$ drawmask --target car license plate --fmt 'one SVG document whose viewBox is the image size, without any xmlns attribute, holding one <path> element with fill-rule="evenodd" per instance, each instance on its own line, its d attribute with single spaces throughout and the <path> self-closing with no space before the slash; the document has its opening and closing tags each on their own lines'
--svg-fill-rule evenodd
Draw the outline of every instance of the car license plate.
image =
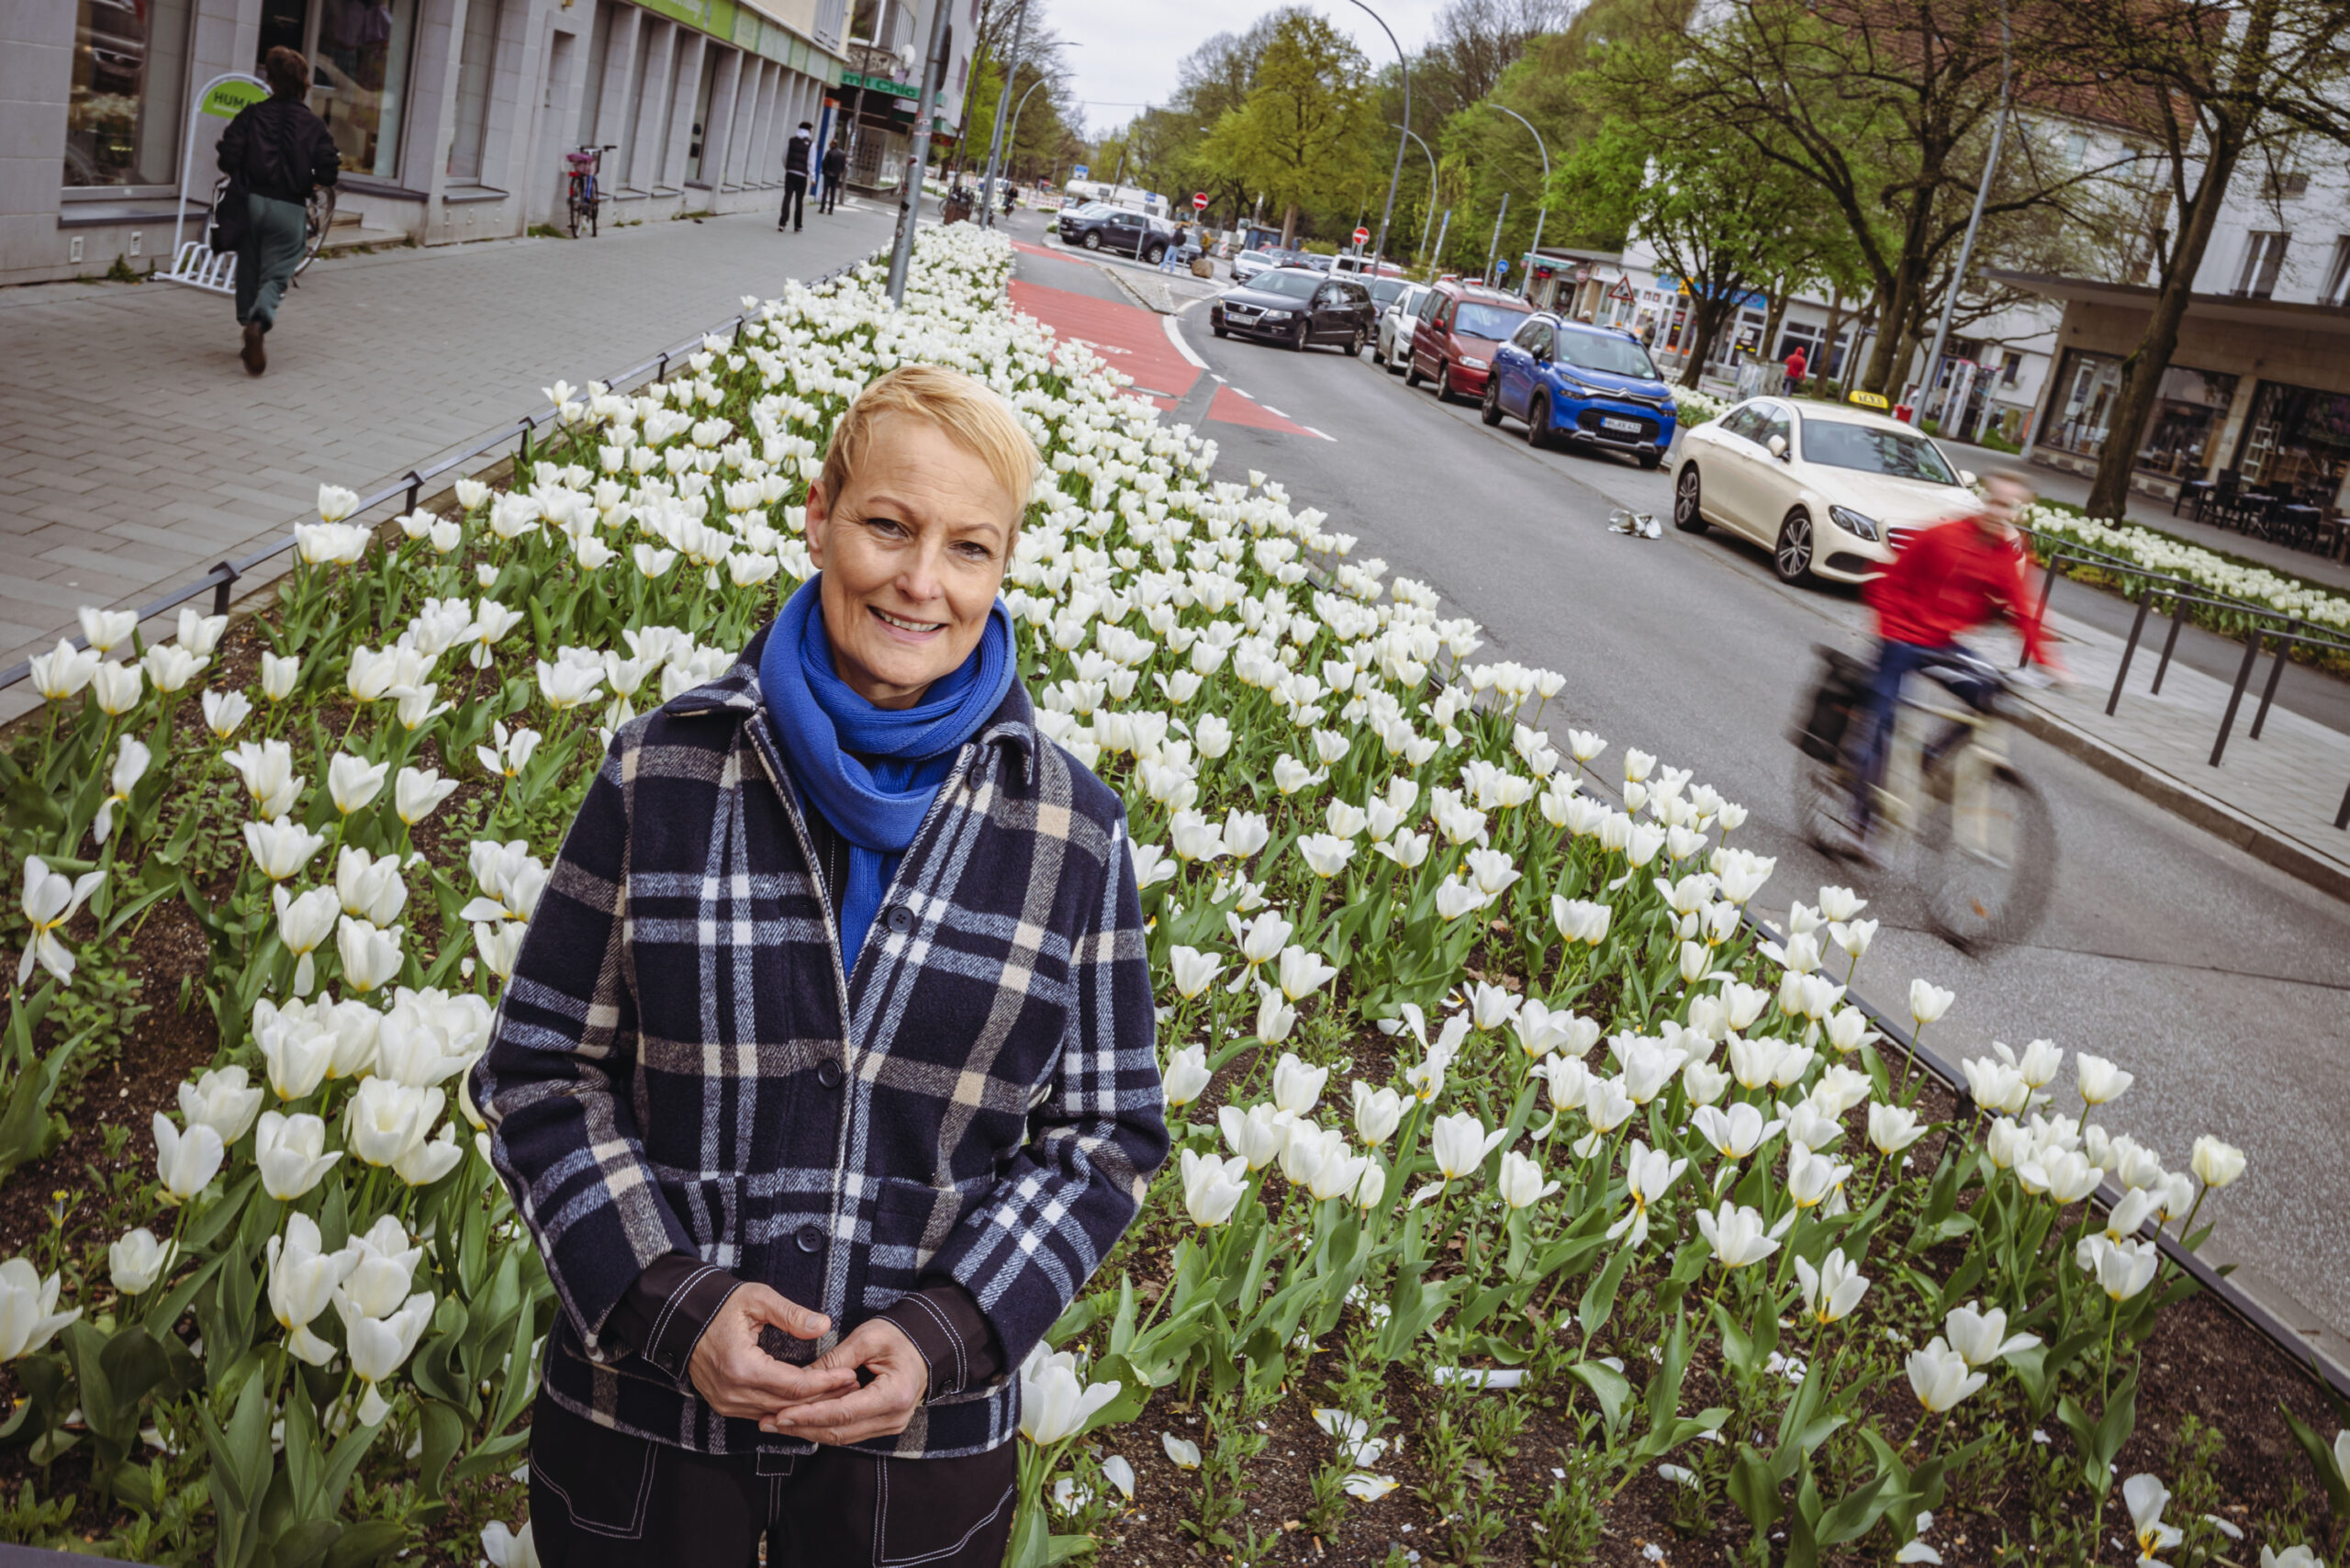
<svg viewBox="0 0 2350 1568">
<path fill-rule="evenodd" d="M 1640 433 L 1642 430 L 1641 422 L 1634 420 L 1613 417 L 1603 417 L 1600 422 L 1604 429 L 1635 434 Z"/>
</svg>

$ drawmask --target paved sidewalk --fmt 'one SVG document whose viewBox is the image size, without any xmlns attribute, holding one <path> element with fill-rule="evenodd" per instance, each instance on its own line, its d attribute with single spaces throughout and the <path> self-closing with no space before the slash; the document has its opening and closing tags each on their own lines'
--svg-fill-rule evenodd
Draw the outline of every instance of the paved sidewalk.
<svg viewBox="0 0 2350 1568">
<path fill-rule="evenodd" d="M 896 211 L 867 201 L 788 236 L 754 213 L 618 229 L 593 241 L 520 240 L 319 260 L 290 294 L 270 342 L 269 373 L 256 381 L 243 373 L 229 300 L 174 285 L 51 285 L 0 292 L 0 336 L 10 348 L 0 398 L 0 667 L 51 645 L 84 604 L 118 608 L 147 602 L 224 559 L 262 547 L 310 512 L 322 481 L 368 491 L 543 404 L 541 389 L 561 376 L 578 386 L 647 358 L 740 311 L 743 295 L 774 296 L 789 278 L 812 278 L 887 244 Z M 28 707 L 26 686 L 0 695 L 0 720 Z"/>
<path fill-rule="evenodd" d="M 2350 736 L 2276 704 L 2256 740 L 2250 733 L 2274 658 L 2263 657 L 2245 690 L 2219 767 L 2209 761 L 2232 686 L 2175 660 L 2165 674 L 2160 694 L 2151 689 L 2161 651 L 2158 635 L 2142 643 L 2114 714 L 2105 712 L 2126 640 L 2062 613 L 2052 613 L 2048 623 L 2065 641 L 2064 655 L 2077 684 L 2028 694 L 2022 727 L 2097 767 L 2139 793 L 2269 864 L 2340 898 L 2350 899 L 2350 832 L 2333 825 L 2350 784 Z M 2287 670 L 2283 683 L 2326 679 L 2303 666 Z M 2005 655 L 2012 661 L 2015 644 L 2008 637 Z"/>
</svg>

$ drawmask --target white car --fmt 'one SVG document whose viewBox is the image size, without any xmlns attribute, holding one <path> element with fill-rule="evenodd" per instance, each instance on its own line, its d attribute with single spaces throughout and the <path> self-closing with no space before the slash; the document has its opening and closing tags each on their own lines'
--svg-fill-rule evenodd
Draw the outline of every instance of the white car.
<svg viewBox="0 0 2350 1568">
<path fill-rule="evenodd" d="M 1915 532 L 1973 509 L 1975 476 L 1951 463 L 1933 442 L 1914 427 L 1858 407 L 1765 397 L 1742 402 L 1716 420 L 1684 429 L 1674 459 L 1674 523 L 1692 533 L 1714 523 L 1770 547 L 1777 576 L 1792 584 L 1811 576 L 1853 584 L 1875 576 Z"/>
<path fill-rule="evenodd" d="M 1410 357 L 1411 335 L 1420 304 L 1428 291 L 1428 285 L 1408 284 L 1380 314 L 1373 344 L 1372 360 L 1392 375 L 1402 375 Z"/>
</svg>

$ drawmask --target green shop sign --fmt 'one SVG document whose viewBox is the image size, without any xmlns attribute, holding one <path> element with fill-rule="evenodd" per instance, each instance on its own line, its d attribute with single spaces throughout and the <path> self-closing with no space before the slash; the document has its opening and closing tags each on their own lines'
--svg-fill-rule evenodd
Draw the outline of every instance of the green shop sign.
<svg viewBox="0 0 2350 1568">
<path fill-rule="evenodd" d="M 231 120 L 244 108 L 266 99 L 270 92 L 264 84 L 246 79 L 229 79 L 217 82 L 200 101 L 199 110 L 202 114 Z"/>
<path fill-rule="evenodd" d="M 891 95 L 911 99 L 918 99 L 922 91 L 918 85 L 895 82 L 885 78 L 844 73 L 841 79 L 842 85 Z"/>
<path fill-rule="evenodd" d="M 796 70 L 830 78 L 831 58 L 823 51 L 738 0 L 636 0 L 642 9 L 696 28 L 753 53 Z"/>
</svg>

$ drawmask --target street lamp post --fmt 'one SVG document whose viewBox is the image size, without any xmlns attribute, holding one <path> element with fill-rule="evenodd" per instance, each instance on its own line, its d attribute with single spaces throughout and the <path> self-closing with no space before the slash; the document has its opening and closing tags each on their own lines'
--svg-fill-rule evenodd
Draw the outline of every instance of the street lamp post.
<svg viewBox="0 0 2350 1568">
<path fill-rule="evenodd" d="M 1060 79 L 1061 73 L 1057 73 L 1053 77 L 1041 76 L 1024 91 L 1013 109 L 1010 132 L 1007 140 L 1007 145 L 1016 148 L 1016 132 L 1018 120 L 1028 98 L 1048 81 Z"/>
<path fill-rule="evenodd" d="M 2007 6 L 2003 0 L 1999 8 L 2002 31 L 2002 67 L 1999 106 L 1985 169 L 1973 206 L 1958 261 L 1945 295 L 1927 363 L 1928 393 L 1939 393 L 1940 369 L 1955 301 L 1964 279 L 1988 191 L 1998 167 L 2009 100 L 2010 36 Z M 1950 422 L 1949 410 L 1937 397 L 1937 415 L 1945 428 Z M 1926 398 L 1920 398 L 1920 419 Z"/>
<path fill-rule="evenodd" d="M 1005 140 L 1005 111 L 1011 101 L 1011 90 L 1023 50 L 1028 0 L 1020 0 L 1013 47 L 1005 63 L 1005 77 L 997 106 L 988 163 L 982 185 L 980 226 L 992 229 L 994 211 L 993 192 Z"/>
<path fill-rule="evenodd" d="M 887 281 L 888 296 L 893 308 L 902 306 L 932 132 L 931 122 L 946 68 L 944 54 L 949 21 L 949 0 L 932 0 L 934 11 L 912 136 L 901 186 L 901 201 Z"/>
<path fill-rule="evenodd" d="M 1374 243 L 1372 277 L 1378 277 L 1404 158 L 1404 141 L 1399 138 L 1388 191 L 1376 240 Z M 1364 0 L 1351 0 L 1381 27 L 1397 53 L 1403 80 L 1404 124 L 1408 128 L 1411 104 L 1408 61 L 1391 28 Z"/>
<path fill-rule="evenodd" d="M 1423 234 L 1418 250 L 1415 252 L 1416 260 L 1425 255 L 1429 230 L 1434 220 L 1434 204 L 1437 198 L 1437 166 L 1431 151 L 1426 143 L 1406 127 L 1391 122 L 1391 128 L 1400 129 L 1409 140 L 1420 146 L 1428 162 L 1431 183 L 1427 211 L 1424 220 Z"/>
<path fill-rule="evenodd" d="M 1488 106 L 1516 120 L 1527 128 L 1536 140 L 1542 164 L 1544 179 L 1544 199 L 1538 206 L 1538 219 L 1533 242 L 1533 252 L 1539 253 L 1541 235 L 1547 210 L 1547 196 L 1550 174 L 1546 145 L 1539 130 L 1524 117 L 1502 105 L 1487 100 Z M 1528 273 L 1530 286 L 1531 263 L 1530 259 Z"/>
</svg>

